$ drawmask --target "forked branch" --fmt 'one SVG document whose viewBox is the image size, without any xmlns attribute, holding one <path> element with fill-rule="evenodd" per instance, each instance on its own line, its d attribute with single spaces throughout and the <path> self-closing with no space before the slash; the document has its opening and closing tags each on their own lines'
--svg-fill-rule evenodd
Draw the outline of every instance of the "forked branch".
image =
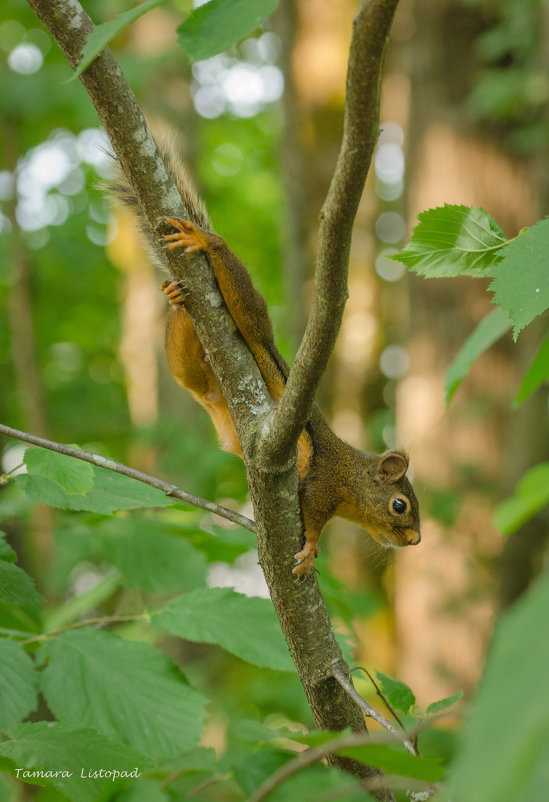
<svg viewBox="0 0 549 802">
<path fill-rule="evenodd" d="M 315 285 L 312 308 L 304 336 L 288 379 L 284 394 L 276 411 L 268 436 L 264 441 L 271 454 L 283 455 L 294 445 L 309 417 L 318 385 L 324 372 L 338 333 L 348 293 L 347 280 L 352 228 L 379 133 L 379 94 L 384 52 L 398 0 L 364 0 L 354 22 L 348 69 L 343 137 L 335 170 L 321 214 L 315 273 Z"/>
</svg>

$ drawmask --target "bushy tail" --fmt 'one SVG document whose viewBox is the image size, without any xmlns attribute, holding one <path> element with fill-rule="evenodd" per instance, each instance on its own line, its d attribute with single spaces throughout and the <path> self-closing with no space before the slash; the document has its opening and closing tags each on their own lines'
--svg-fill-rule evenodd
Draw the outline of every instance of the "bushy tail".
<svg viewBox="0 0 549 802">
<path fill-rule="evenodd" d="M 207 231 L 214 232 L 204 203 L 198 194 L 186 168 L 177 153 L 174 136 L 167 130 L 155 131 L 155 137 L 167 169 L 174 180 L 190 219 L 194 224 Z M 164 270 L 167 266 L 164 250 L 158 244 L 148 221 L 141 212 L 134 190 L 117 163 L 115 176 L 108 186 L 108 190 L 115 201 L 126 207 L 133 213 L 139 224 L 140 229 L 144 237 L 147 250 L 153 261 Z M 182 209 L 173 209 L 172 214 L 176 216 L 182 213 Z"/>
</svg>

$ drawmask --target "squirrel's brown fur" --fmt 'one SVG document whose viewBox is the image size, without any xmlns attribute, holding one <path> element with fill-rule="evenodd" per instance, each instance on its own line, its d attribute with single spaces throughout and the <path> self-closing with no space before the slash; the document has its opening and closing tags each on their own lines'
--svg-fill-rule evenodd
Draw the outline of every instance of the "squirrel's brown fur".
<svg viewBox="0 0 549 802">
<path fill-rule="evenodd" d="M 409 460 L 403 452 L 392 450 L 380 455 L 359 451 L 337 437 L 316 406 L 298 444 L 298 468 L 300 480 L 300 498 L 306 537 L 303 549 L 294 556 L 298 562 L 293 572 L 300 575 L 313 569 L 321 529 L 332 516 L 338 515 L 360 524 L 378 541 L 387 546 L 399 547 L 418 543 L 420 539 L 418 504 L 412 487 L 405 475 Z M 175 217 L 166 219 L 176 230 L 164 238 L 166 248 L 184 247 L 188 251 L 201 250 L 208 258 L 214 270 L 222 295 L 238 329 L 250 349 L 274 401 L 279 401 L 284 389 L 289 369 L 275 346 L 272 328 L 265 300 L 255 288 L 246 269 L 222 238 L 212 232 L 208 215 L 181 165 L 164 143 L 165 160 L 176 181 L 191 221 Z M 166 348 L 171 371 L 178 383 L 189 390 L 197 401 L 207 410 L 217 431 L 222 448 L 241 455 L 240 443 L 224 397 L 184 307 L 184 298 L 176 282 L 168 280 L 161 285 L 171 304 L 166 337 Z M 113 188 L 123 202 L 133 208 L 137 207 L 131 188 L 121 178 Z M 144 232 L 163 265 L 164 260 L 148 226 L 142 224 Z"/>
</svg>

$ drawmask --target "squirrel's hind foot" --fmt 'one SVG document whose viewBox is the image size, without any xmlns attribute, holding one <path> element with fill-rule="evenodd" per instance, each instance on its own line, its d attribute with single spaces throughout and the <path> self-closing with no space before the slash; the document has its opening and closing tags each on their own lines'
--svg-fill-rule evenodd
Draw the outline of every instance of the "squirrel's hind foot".
<svg viewBox="0 0 549 802">
<path fill-rule="evenodd" d="M 184 308 L 184 295 L 182 290 L 177 281 L 167 279 L 162 282 L 160 289 L 165 293 L 171 308 L 175 310 L 180 310 Z"/>
<path fill-rule="evenodd" d="M 299 562 L 292 570 L 295 575 L 300 576 L 315 570 L 314 561 L 320 552 L 317 547 L 308 541 L 306 541 L 303 549 L 294 555 L 294 558 Z"/>
<path fill-rule="evenodd" d="M 161 236 L 166 250 L 172 250 L 179 247 L 183 247 L 188 254 L 198 250 L 208 250 L 208 243 L 204 233 L 191 222 L 182 218 L 166 217 L 162 220 L 177 229 L 177 232 Z"/>
</svg>

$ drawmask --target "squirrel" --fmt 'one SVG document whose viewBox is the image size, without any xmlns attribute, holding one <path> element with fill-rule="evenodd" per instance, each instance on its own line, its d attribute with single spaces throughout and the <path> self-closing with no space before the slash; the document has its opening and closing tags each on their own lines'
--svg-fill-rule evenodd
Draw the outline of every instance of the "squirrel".
<svg viewBox="0 0 549 802">
<path fill-rule="evenodd" d="M 292 572 L 299 576 L 314 570 L 314 560 L 318 553 L 317 543 L 324 525 L 335 515 L 360 524 L 379 543 L 392 548 L 418 544 L 421 540 L 419 506 L 412 486 L 406 475 L 409 457 L 402 451 L 390 450 L 380 455 L 358 450 L 337 437 L 316 405 L 298 441 L 298 466 L 300 501 L 305 533 L 304 547 L 294 556 L 296 564 Z M 190 220 L 174 216 L 164 218 L 175 230 L 162 238 L 164 249 L 183 248 L 188 252 L 201 251 L 211 264 L 227 308 L 256 362 L 274 403 L 281 399 L 289 369 L 276 347 L 266 301 L 254 286 L 246 268 L 221 237 L 214 233 L 205 208 L 182 165 L 167 144 L 161 142 L 161 149 L 168 169 L 174 178 L 186 207 Z M 166 351 L 171 374 L 208 412 L 216 429 L 222 449 L 242 456 L 239 439 L 225 399 L 185 308 L 184 296 L 176 281 L 167 279 L 160 285 L 170 304 L 166 335 Z M 123 202 L 136 210 L 137 202 L 129 186 L 121 175 L 112 190 Z M 145 221 L 140 218 L 149 249 L 156 261 L 165 267 L 164 255 Z"/>
</svg>

